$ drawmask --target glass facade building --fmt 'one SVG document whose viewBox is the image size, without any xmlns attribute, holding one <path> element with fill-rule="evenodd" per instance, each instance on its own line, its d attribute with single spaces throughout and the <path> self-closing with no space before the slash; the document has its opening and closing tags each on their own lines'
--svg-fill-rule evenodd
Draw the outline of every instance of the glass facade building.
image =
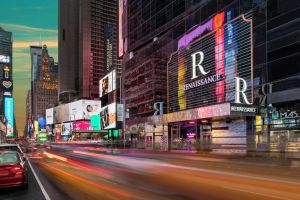
<svg viewBox="0 0 300 200">
<path fill-rule="evenodd" d="M 73 100 L 82 98 L 99 99 L 99 80 L 113 69 L 118 69 L 120 74 L 120 62 L 117 56 L 117 0 L 80 0 L 76 1 L 70 0 L 59 0 L 59 60 L 60 64 L 59 71 L 59 82 L 60 86 L 59 97 L 60 101 L 64 103 L 73 101 Z"/>
<path fill-rule="evenodd" d="M 205 142 L 233 146 L 245 145 L 252 148 L 268 148 L 279 149 L 281 144 L 287 144 L 282 148 L 294 149 L 300 140 L 300 84 L 299 78 L 300 68 L 299 59 L 300 53 L 298 36 L 300 23 L 298 15 L 300 8 L 299 1 L 267 0 L 178 0 L 152 1 L 129 0 L 123 1 L 125 12 L 125 29 L 123 26 L 123 40 L 125 52 L 123 58 L 124 94 L 127 116 L 125 130 L 147 143 L 168 143 L 168 147 L 172 147 L 175 141 L 192 138 L 199 142 Z M 210 106 L 221 106 L 229 97 L 222 97 L 222 89 L 229 87 L 227 76 L 212 87 L 218 88 L 215 92 L 214 103 L 206 103 L 186 108 L 186 113 L 194 117 L 184 119 L 185 113 L 178 111 L 180 106 L 169 107 L 174 104 L 174 99 L 170 98 L 170 78 L 179 77 L 178 73 L 173 75 L 169 72 L 171 59 L 174 54 L 180 55 L 181 40 L 189 41 L 188 36 L 206 24 L 214 23 L 216 16 L 224 13 L 224 18 L 218 17 L 224 21 L 221 27 L 203 30 L 197 37 L 191 39 L 189 44 L 185 46 L 183 54 L 199 42 L 199 49 L 203 49 L 205 40 L 200 38 L 219 32 L 216 36 L 211 39 L 212 44 L 224 45 L 224 55 L 217 57 L 216 50 L 212 50 L 219 61 L 228 62 L 226 55 L 234 47 L 226 46 L 229 41 L 229 29 L 234 32 L 234 21 L 230 21 L 243 15 L 252 21 L 251 34 L 248 38 L 251 42 L 251 64 L 251 79 L 245 81 L 252 90 L 252 106 L 256 106 L 256 112 L 252 115 L 226 113 L 222 116 L 206 115 L 202 116 L 190 114 L 196 109 L 202 110 Z M 168 121 L 158 128 L 158 122 L 152 117 L 156 110 L 155 102 L 163 102 L 165 115 L 159 119 Z M 238 56 L 245 48 L 240 44 L 245 41 L 239 35 L 235 40 L 236 46 L 240 45 L 237 50 L 237 62 L 242 58 Z M 174 69 L 180 68 L 181 59 L 177 58 Z M 183 117 L 177 116 L 178 120 L 171 120 L 172 112 Z M 238 23 L 237 25 L 238 36 L 242 31 Z M 219 41 L 220 35 L 224 37 L 223 43 Z M 185 61 L 185 67 L 193 64 Z M 177 90 L 177 96 L 181 95 L 182 91 Z M 187 100 L 193 100 L 193 94 Z M 156 138 L 154 132 L 160 132 Z M 215 61 L 216 70 L 219 64 Z M 233 77 L 232 72 L 227 72 Z M 240 138 L 236 140 L 231 138 Z"/>
</svg>

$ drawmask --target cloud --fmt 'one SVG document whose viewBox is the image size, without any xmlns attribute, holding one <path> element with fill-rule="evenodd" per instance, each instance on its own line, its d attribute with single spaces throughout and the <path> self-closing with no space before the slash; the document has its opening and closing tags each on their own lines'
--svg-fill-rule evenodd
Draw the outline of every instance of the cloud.
<svg viewBox="0 0 300 200">
<path fill-rule="evenodd" d="M 13 43 L 13 47 L 14 49 L 19 48 L 29 48 L 29 46 L 34 45 L 39 45 L 39 42 L 23 41 L 16 41 Z M 56 40 L 48 40 L 40 42 L 47 45 L 47 47 L 52 47 L 57 48 L 58 46 L 58 41 Z"/>
<path fill-rule="evenodd" d="M 9 30 L 10 31 L 15 31 L 32 32 L 42 32 L 47 33 L 45 32 L 50 33 L 55 33 L 59 32 L 55 29 L 49 29 L 33 27 L 28 26 L 24 25 L 16 24 L 0 23 L 0 26 L 5 27 L 5 29 Z"/>
</svg>

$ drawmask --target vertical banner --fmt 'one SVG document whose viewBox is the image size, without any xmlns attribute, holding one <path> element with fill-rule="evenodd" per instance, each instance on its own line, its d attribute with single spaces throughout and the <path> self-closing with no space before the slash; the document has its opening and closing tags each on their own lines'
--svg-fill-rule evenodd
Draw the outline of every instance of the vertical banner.
<svg viewBox="0 0 300 200">
<path fill-rule="evenodd" d="M 14 132 L 14 102 L 13 98 L 5 97 L 4 100 L 4 105 L 5 115 L 7 119 L 7 131 L 6 136 L 8 137 L 12 137 Z"/>
<path fill-rule="evenodd" d="M 225 75 L 226 90 L 228 91 L 226 94 L 226 101 L 233 101 L 235 98 L 235 91 L 234 93 L 235 84 L 230 80 L 233 80 L 237 75 L 237 57 L 238 51 L 237 44 L 237 40 L 236 35 L 237 37 L 237 32 L 236 21 L 232 22 L 229 22 L 234 19 L 234 14 L 233 10 L 230 10 L 226 12 L 226 22 L 228 23 L 225 29 L 225 71 L 226 77 Z"/>
<path fill-rule="evenodd" d="M 111 24 L 105 24 L 104 26 L 104 30 L 105 48 L 105 64 L 107 72 L 108 72 L 112 69 L 113 61 L 113 29 L 113 25 Z"/>
<path fill-rule="evenodd" d="M 222 12 L 218 14 L 213 18 L 213 28 L 215 31 L 215 70 L 216 74 L 221 74 L 219 75 L 224 76 L 225 73 L 224 68 L 224 30 L 223 26 L 224 20 L 224 12 Z M 216 83 L 216 99 L 217 103 L 224 102 L 225 96 L 225 87 L 224 80 L 221 80 Z"/>
</svg>

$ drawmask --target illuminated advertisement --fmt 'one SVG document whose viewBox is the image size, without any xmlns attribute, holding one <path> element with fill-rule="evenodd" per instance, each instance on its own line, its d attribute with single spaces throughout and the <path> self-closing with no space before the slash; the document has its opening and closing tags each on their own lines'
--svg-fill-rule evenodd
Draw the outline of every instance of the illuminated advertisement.
<svg viewBox="0 0 300 200">
<path fill-rule="evenodd" d="M 6 136 L 8 137 L 12 137 L 14 132 L 14 102 L 13 98 L 5 97 L 4 100 L 4 105 L 5 115 L 7 119 L 7 132 Z"/>
<path fill-rule="evenodd" d="M 6 79 L 2 80 L 2 87 L 4 91 L 9 91 L 10 93 L 13 89 L 13 82 L 10 80 L 4 80 Z"/>
<path fill-rule="evenodd" d="M 63 123 L 61 126 L 61 135 L 70 135 L 72 132 L 73 126 L 72 122 L 67 122 L 69 123 Z"/>
<path fill-rule="evenodd" d="M 51 109 L 46 109 L 46 124 L 49 125 L 53 124 L 54 122 L 54 114 L 53 116 L 54 112 L 54 108 L 49 108 Z"/>
<path fill-rule="evenodd" d="M 11 81 L 12 76 L 11 75 L 11 68 L 7 65 L 2 65 L 1 63 L 0 67 L 2 67 L 3 71 L 2 70 L 3 76 L 3 80 Z"/>
<path fill-rule="evenodd" d="M 91 126 L 93 129 L 94 130 L 101 130 L 101 122 L 100 124 L 101 119 L 100 114 L 92 116 L 91 117 L 90 122 Z"/>
<path fill-rule="evenodd" d="M 102 78 L 99 82 L 99 97 L 102 98 L 100 97 L 104 96 L 113 91 L 116 89 L 116 70 L 114 70 Z"/>
<path fill-rule="evenodd" d="M 123 56 L 124 52 L 123 41 L 123 19 L 122 21 L 123 17 L 123 10 L 124 12 L 123 5 L 124 7 L 123 1 L 125 0 L 119 0 L 118 9 L 118 55 L 119 57 Z"/>
<path fill-rule="evenodd" d="M 68 104 L 69 106 L 69 119 L 70 121 L 73 120 L 90 119 L 91 116 L 95 115 L 100 113 L 101 107 L 101 102 L 96 100 L 80 100 Z"/>
<path fill-rule="evenodd" d="M 39 116 L 38 121 L 39 130 L 46 129 L 46 119 L 44 117 L 40 117 Z"/>
<path fill-rule="evenodd" d="M 178 39 L 178 50 L 172 54 L 168 63 L 168 106 L 169 112 L 173 112 L 222 103 L 230 102 L 250 104 L 253 96 L 252 77 L 252 48 L 251 44 L 252 36 L 252 25 L 251 20 L 246 19 L 243 15 L 234 19 L 232 11 L 220 12 L 204 24 L 198 26 Z M 243 52 L 238 50 L 243 48 Z"/>
<path fill-rule="evenodd" d="M 102 129 L 109 129 L 116 128 L 116 103 L 112 103 L 114 104 L 109 104 L 109 105 L 102 108 L 101 109 L 100 115 L 101 119 L 101 125 Z"/>
<path fill-rule="evenodd" d="M 54 107 L 54 121 L 56 122 L 60 122 L 58 123 L 69 121 L 69 105 L 67 104 L 63 104 L 61 105 L 60 105 L 56 107 Z"/>
<path fill-rule="evenodd" d="M 10 63 L 10 56 L 2 55 L 0 55 L 0 63 Z"/>
<path fill-rule="evenodd" d="M 34 123 L 34 130 L 35 136 L 39 134 L 39 126 L 38 121 L 35 120 Z"/>
<path fill-rule="evenodd" d="M 73 124 L 73 129 L 76 131 L 86 131 L 93 130 L 93 129 L 90 124 L 90 121 L 84 120 L 80 120 L 82 121 L 74 121 Z"/>
</svg>

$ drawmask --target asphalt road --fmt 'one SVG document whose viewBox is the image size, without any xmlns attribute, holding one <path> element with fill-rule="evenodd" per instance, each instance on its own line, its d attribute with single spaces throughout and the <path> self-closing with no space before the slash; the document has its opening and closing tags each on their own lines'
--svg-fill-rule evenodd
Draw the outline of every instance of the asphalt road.
<svg viewBox="0 0 300 200">
<path fill-rule="evenodd" d="M 48 148 L 41 148 L 38 152 L 29 154 L 29 160 L 42 186 L 40 187 L 33 173 L 29 170 L 29 187 L 28 191 L 12 189 L 1 191 L 0 199 L 11 200 L 16 199 L 33 200 L 37 199 L 56 200 L 86 200 L 113 199 L 172 200 L 214 200 L 218 199 L 223 200 L 229 199 L 246 200 L 269 200 L 273 199 L 292 200 L 300 200 L 300 167 L 299 162 L 265 160 L 260 158 L 238 158 L 232 159 L 162 153 L 136 152 L 127 153 L 117 150 L 113 154 L 110 149 L 80 145 L 63 145 L 55 144 Z M 41 187 L 45 189 L 46 194 L 42 194 Z"/>
</svg>

